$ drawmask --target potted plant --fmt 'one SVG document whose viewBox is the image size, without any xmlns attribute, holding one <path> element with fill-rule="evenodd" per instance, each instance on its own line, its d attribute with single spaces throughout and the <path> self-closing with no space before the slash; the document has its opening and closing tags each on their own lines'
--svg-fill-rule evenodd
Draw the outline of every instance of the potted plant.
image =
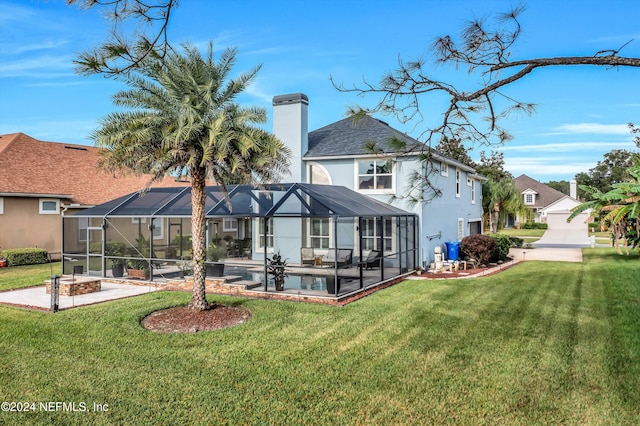
<svg viewBox="0 0 640 426">
<path fill-rule="evenodd" d="M 128 261 L 127 272 L 129 278 L 136 278 L 145 279 L 149 278 L 150 265 L 147 259 L 150 258 L 150 252 L 149 241 L 141 233 L 136 240 L 137 242 L 137 248 L 130 248 L 129 256 L 136 259 L 131 259 Z M 142 257 L 144 259 L 138 259 Z"/>
<path fill-rule="evenodd" d="M 133 259 L 128 262 L 127 272 L 128 278 L 132 278 L 147 279 L 149 276 L 149 265 L 146 260 L 138 259 Z"/>
<path fill-rule="evenodd" d="M 206 276 L 220 277 L 224 275 L 224 263 L 218 261 L 226 255 L 226 249 L 213 243 L 209 245 L 207 252 L 207 260 L 214 263 L 208 263 L 205 265 L 206 269 Z"/>
<path fill-rule="evenodd" d="M 108 242 L 105 249 L 105 253 L 107 256 L 120 257 L 111 259 L 111 268 L 113 278 L 118 278 L 124 276 L 124 271 L 127 264 L 127 260 L 122 258 L 125 254 L 125 244 L 120 242 Z"/>
<path fill-rule="evenodd" d="M 285 272 L 286 264 L 286 260 L 282 260 L 282 257 L 279 251 L 276 255 L 275 253 L 272 258 L 267 258 L 267 273 L 273 276 L 275 285 L 276 291 L 284 291 L 284 279 L 289 276 Z"/>
</svg>

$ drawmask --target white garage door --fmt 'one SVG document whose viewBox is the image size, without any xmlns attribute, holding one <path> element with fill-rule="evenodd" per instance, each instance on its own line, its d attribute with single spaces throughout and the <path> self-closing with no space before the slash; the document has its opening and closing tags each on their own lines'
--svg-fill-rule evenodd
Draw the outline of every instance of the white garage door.
<svg viewBox="0 0 640 426">
<path fill-rule="evenodd" d="M 547 212 L 547 219 L 548 229 L 569 230 L 584 230 L 586 233 L 588 228 L 587 221 L 589 214 L 587 213 L 583 213 L 574 218 L 571 222 L 567 223 L 567 219 L 571 213 L 563 212 Z"/>
</svg>

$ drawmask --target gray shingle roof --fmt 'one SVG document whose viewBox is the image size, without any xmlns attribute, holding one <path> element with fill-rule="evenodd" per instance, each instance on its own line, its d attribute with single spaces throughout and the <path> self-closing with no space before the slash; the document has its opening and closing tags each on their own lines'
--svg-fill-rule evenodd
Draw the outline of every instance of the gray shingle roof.
<svg viewBox="0 0 640 426">
<path fill-rule="evenodd" d="M 420 142 L 391 127 L 382 121 L 369 116 L 365 116 L 359 119 L 349 117 L 308 133 L 308 150 L 304 157 L 329 157 L 367 155 L 372 153 L 365 148 L 366 143 L 375 142 L 377 148 L 387 152 L 391 152 L 385 142 L 394 137 L 404 141 L 409 145 Z"/>
<path fill-rule="evenodd" d="M 391 127 L 385 122 L 367 115 L 357 119 L 350 117 L 333 123 L 311 132 L 308 135 L 308 151 L 304 155 L 304 159 L 334 157 L 361 156 L 369 156 L 373 153 L 365 146 L 374 142 L 376 149 L 386 153 L 394 153 L 387 143 L 391 138 L 396 138 L 405 142 L 408 148 L 413 147 L 421 142 Z M 475 174 L 474 169 L 442 154 L 434 149 L 430 150 L 436 160 L 444 160 L 448 163 L 456 166 Z M 474 175 L 479 179 L 484 177 L 478 175 Z M 425 149 L 429 149 L 426 145 L 422 145 Z"/>
</svg>

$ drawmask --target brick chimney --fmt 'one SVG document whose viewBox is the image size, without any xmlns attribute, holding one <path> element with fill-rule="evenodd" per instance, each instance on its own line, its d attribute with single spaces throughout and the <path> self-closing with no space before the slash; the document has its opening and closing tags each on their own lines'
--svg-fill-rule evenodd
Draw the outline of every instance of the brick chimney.
<svg viewBox="0 0 640 426">
<path fill-rule="evenodd" d="M 292 153 L 290 170 L 292 176 L 283 178 L 283 183 L 306 182 L 306 170 L 301 157 L 308 151 L 308 99 L 306 95 L 301 93 L 295 93 L 293 94 L 281 95 L 273 97 L 273 132 L 284 144 L 288 146 Z"/>
</svg>

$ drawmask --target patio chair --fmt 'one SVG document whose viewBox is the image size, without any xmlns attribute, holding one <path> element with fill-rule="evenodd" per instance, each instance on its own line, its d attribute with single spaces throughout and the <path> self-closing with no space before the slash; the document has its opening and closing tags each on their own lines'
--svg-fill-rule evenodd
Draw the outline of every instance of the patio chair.
<svg viewBox="0 0 640 426">
<path fill-rule="evenodd" d="M 365 260 L 365 269 L 369 269 L 375 267 L 380 267 L 381 257 L 381 252 L 378 250 L 371 250 Z"/>
<path fill-rule="evenodd" d="M 314 248 L 302 248 L 300 249 L 301 253 L 301 261 L 302 265 L 309 265 L 313 266 L 315 262 Z"/>
<path fill-rule="evenodd" d="M 337 265 L 338 267 L 350 265 L 352 262 L 352 249 L 340 249 L 330 248 L 327 253 L 322 259 L 322 266 L 328 265 L 327 266 L 335 265 L 337 260 Z"/>
</svg>

